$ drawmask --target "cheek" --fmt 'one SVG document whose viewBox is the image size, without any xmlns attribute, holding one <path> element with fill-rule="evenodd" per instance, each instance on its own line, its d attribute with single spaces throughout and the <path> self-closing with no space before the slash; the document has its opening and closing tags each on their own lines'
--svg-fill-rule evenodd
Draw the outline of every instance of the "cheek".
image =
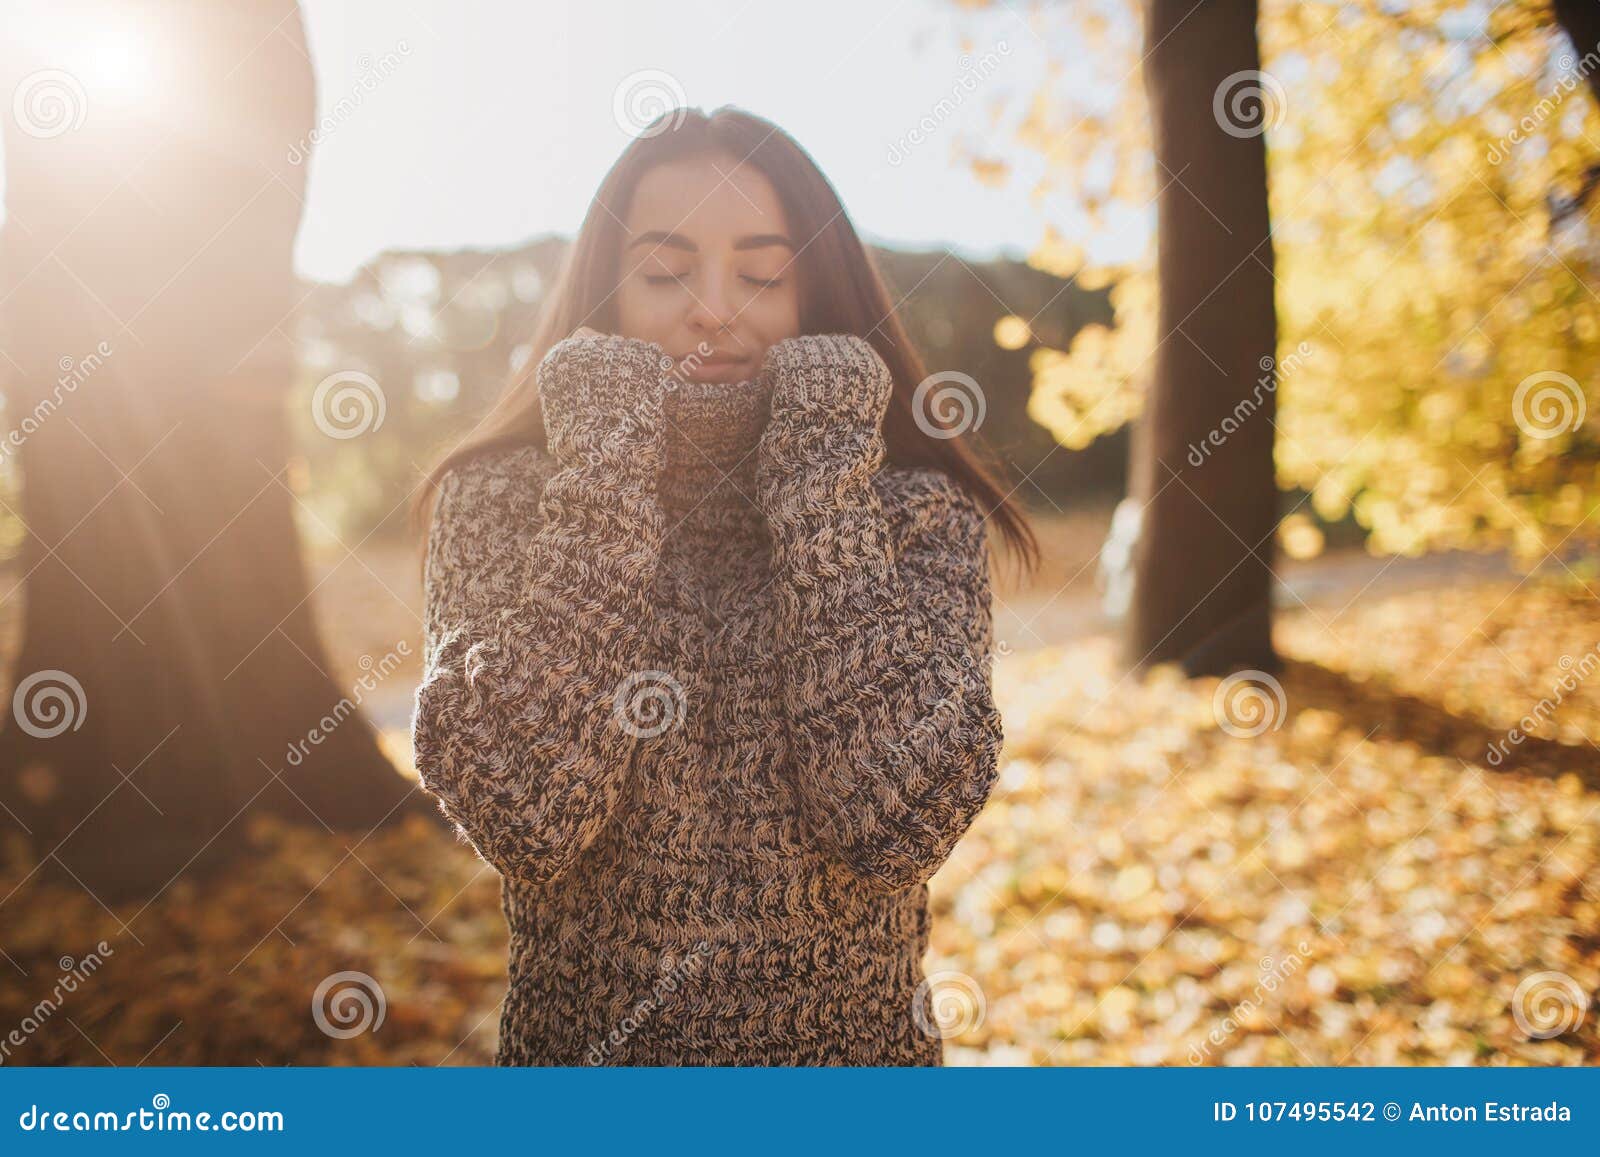
<svg viewBox="0 0 1600 1157">
<path fill-rule="evenodd" d="M 749 308 L 747 314 L 764 344 L 770 345 L 784 339 L 800 335 L 800 309 L 798 292 L 789 287 L 784 287 L 777 292 L 770 291 L 759 295 Z"/>
<path fill-rule="evenodd" d="M 666 344 L 666 340 L 671 336 L 679 312 L 667 305 L 670 295 L 648 292 L 648 288 L 629 278 L 619 287 L 616 298 L 619 336 Z"/>
</svg>

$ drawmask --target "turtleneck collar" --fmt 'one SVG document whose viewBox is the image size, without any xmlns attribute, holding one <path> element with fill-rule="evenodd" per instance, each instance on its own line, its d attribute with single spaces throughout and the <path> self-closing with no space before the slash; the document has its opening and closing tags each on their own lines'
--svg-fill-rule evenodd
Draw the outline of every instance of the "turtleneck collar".
<svg viewBox="0 0 1600 1157">
<path fill-rule="evenodd" d="M 770 417 L 771 385 L 759 379 L 729 383 L 680 382 L 666 397 L 662 406 L 664 459 L 658 491 L 664 509 L 688 511 L 698 507 L 754 503 L 757 445 Z"/>
</svg>

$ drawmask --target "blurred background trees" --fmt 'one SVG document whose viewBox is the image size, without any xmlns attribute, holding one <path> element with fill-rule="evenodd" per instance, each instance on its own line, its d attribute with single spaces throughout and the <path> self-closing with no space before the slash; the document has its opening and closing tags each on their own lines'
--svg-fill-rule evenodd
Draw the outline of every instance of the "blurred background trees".
<svg viewBox="0 0 1600 1157">
<path fill-rule="evenodd" d="M 291 262 L 306 178 L 288 151 L 313 125 L 316 95 L 299 12 L 292 0 L 251 0 L 224 6 L 185 0 L 138 6 L 71 0 L 34 14 L 26 34 L 4 38 L 0 68 L 11 114 L 4 119 L 7 221 L 0 235 L 0 346 L 5 352 L 8 452 L 16 455 L 23 493 L 4 508 L 22 531 L 6 609 L 23 606 L 11 717 L 0 734 L 0 792 L 9 820 L 32 839 L 43 871 L 76 880 L 108 899 L 159 892 L 183 870 L 224 862 L 238 846 L 223 834 L 250 809 L 326 826 L 364 830 L 424 804 L 379 748 L 368 720 L 343 713 L 311 607 L 287 469 L 291 451 L 287 403 L 298 355 L 288 328 L 302 296 Z M 123 96 L 125 38 L 159 47 L 159 80 Z M 98 85 L 92 117 L 69 64 Z"/>
<path fill-rule="evenodd" d="M 1600 447 L 1594 410 L 1600 351 L 1592 172 L 1600 158 L 1600 117 L 1590 91 L 1600 70 L 1592 5 L 1533 2 L 1268 3 L 1259 12 L 1264 74 L 1254 108 L 1267 141 L 1279 314 L 1276 455 L 1279 488 L 1310 500 L 1286 504 L 1294 552 L 1315 553 L 1322 524 L 1354 517 L 1376 552 L 1413 555 L 1434 549 L 1510 550 L 1529 564 L 1594 541 Z M 1080 196 L 1096 215 L 1145 204 L 1168 179 L 1153 163 L 1146 117 L 1135 112 L 1140 61 L 1121 2 L 1052 7 L 1047 18 L 1051 43 L 1095 45 L 1085 57 L 1101 70 L 1092 103 L 1063 86 L 1042 88 L 1020 121 L 1019 130 L 1049 157 L 1052 194 Z M 1155 255 L 1117 268 L 1086 268 L 1069 238 L 1054 238 L 1037 259 L 1087 285 L 1110 284 L 1116 323 L 1083 330 L 1068 350 L 1039 353 L 1033 412 L 1069 444 L 1080 444 L 1133 418 L 1146 400 L 1155 331 Z M 1575 44 L 1557 20 L 1559 8 L 1582 40 Z"/>
</svg>

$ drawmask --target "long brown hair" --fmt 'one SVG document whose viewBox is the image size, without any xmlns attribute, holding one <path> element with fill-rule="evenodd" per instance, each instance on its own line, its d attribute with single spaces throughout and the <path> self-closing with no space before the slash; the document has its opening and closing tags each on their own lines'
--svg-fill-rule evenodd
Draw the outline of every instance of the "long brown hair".
<svg viewBox="0 0 1600 1157">
<path fill-rule="evenodd" d="M 898 316 L 882 276 L 845 213 L 837 193 L 808 154 L 793 138 L 771 122 L 730 105 L 709 113 L 683 108 L 666 111 L 624 149 L 601 183 L 543 309 L 525 362 L 482 422 L 428 471 L 412 508 L 413 525 L 426 537 L 440 480 L 451 468 L 491 448 L 544 444 L 544 427 L 534 375 L 545 352 L 582 325 L 610 334 L 618 331 L 615 298 L 626 235 L 622 224 L 639 181 L 654 165 L 685 158 L 725 154 L 762 172 L 776 190 L 794 235 L 809 238 L 795 258 L 801 293 L 801 333 L 850 333 L 869 340 L 891 370 L 894 386 L 883 428 L 888 464 L 937 467 L 966 489 L 999 527 L 1006 542 L 1025 568 L 1038 563 L 1038 545 L 1025 516 L 1002 482 L 991 451 L 974 431 L 951 437 L 931 437 L 918 422 L 912 395 L 928 375 Z"/>
</svg>

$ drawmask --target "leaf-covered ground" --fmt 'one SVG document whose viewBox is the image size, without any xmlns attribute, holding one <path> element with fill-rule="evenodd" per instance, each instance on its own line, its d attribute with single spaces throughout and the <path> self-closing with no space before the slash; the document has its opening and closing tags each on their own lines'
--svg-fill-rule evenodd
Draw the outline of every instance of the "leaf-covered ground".
<svg viewBox="0 0 1600 1157">
<path fill-rule="evenodd" d="M 1119 674 L 1106 639 L 1006 656 L 996 670 L 1009 741 L 994 800 L 934 884 L 934 943 L 926 964 L 950 1017 L 950 1063 L 1149 1064 L 1568 1064 L 1600 1062 L 1600 796 L 1594 787 L 1600 719 L 1600 615 L 1593 600 L 1549 584 L 1483 583 L 1369 599 L 1333 618 L 1310 609 L 1283 616 L 1278 635 L 1290 666 L 1255 686 Z M 6 1063 L 471 1064 L 491 1060 L 504 981 L 504 937 L 496 877 L 447 837 L 419 824 L 357 840 L 262 824 L 243 834 L 259 846 L 248 870 L 206 883 L 178 882 L 152 904 L 107 911 L 78 888 L 40 884 L 21 848 L 9 847 L 0 879 L 0 1059 Z M 1535 739 L 1508 744 L 1507 730 L 1537 711 Z M 77 981 L 103 939 L 97 971 Z"/>
</svg>

